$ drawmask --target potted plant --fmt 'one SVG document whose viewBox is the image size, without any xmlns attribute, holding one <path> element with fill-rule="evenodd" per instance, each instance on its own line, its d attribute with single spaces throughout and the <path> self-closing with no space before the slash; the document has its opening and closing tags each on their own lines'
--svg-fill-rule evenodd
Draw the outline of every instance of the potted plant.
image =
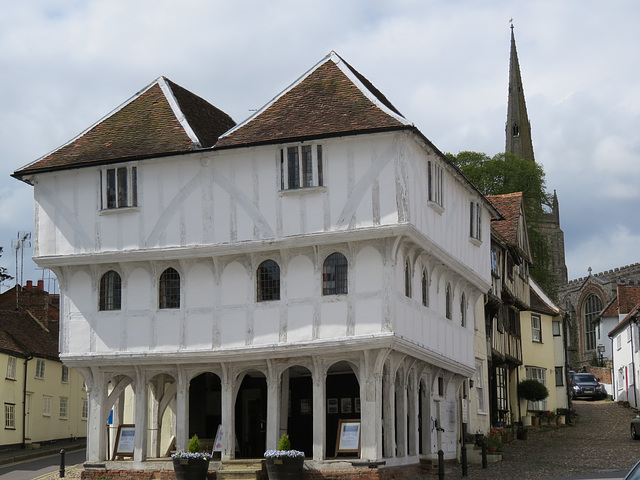
<svg viewBox="0 0 640 480">
<path fill-rule="evenodd" d="M 487 446 L 487 450 L 490 452 L 500 452 L 503 450 L 504 444 L 502 440 L 502 432 L 495 430 L 491 430 L 489 434 L 486 438 L 485 442 Z"/>
<path fill-rule="evenodd" d="M 518 384 L 517 392 L 519 397 L 531 402 L 536 402 L 541 401 L 547 398 L 549 394 L 547 387 L 537 380 L 530 379 L 528 380 L 524 380 Z"/>
<path fill-rule="evenodd" d="M 267 450 L 264 454 L 266 461 L 267 472 L 270 480 L 301 480 L 305 456 L 303 452 L 291 449 L 290 440 L 288 435 L 284 434 L 279 443 L 277 450 Z"/>
<path fill-rule="evenodd" d="M 174 472 L 177 480 L 203 480 L 207 478 L 209 463 L 212 454 L 200 452 L 200 444 L 197 435 L 194 435 L 189 442 L 187 451 L 179 451 L 171 455 L 173 460 Z"/>
</svg>

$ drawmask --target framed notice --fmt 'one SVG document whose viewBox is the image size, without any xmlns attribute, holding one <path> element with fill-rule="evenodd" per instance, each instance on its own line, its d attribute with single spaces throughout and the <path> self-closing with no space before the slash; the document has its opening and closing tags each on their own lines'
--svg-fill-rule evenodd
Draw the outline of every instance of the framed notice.
<svg viewBox="0 0 640 480">
<path fill-rule="evenodd" d="M 335 414 L 339 413 L 338 406 L 338 399 L 336 398 L 330 398 L 328 399 L 327 400 L 327 413 L 330 414 Z"/>
<path fill-rule="evenodd" d="M 360 454 L 360 428 L 361 424 L 359 419 L 340 419 L 339 421 L 335 452 L 335 456 L 337 457 L 339 453 L 355 453 Z"/>
<path fill-rule="evenodd" d="M 135 432 L 135 425 L 129 424 L 120 424 L 118 427 L 112 460 L 114 460 L 118 457 L 133 457 Z"/>
<path fill-rule="evenodd" d="M 352 403 L 351 398 L 342 398 L 340 399 L 341 403 L 341 413 L 352 413 Z"/>
</svg>

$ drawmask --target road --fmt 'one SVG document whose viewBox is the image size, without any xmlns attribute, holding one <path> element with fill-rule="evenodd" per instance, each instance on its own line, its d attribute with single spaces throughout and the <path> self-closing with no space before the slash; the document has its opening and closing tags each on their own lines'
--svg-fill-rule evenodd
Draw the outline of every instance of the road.
<svg viewBox="0 0 640 480">
<path fill-rule="evenodd" d="M 57 454 L 49 456 L 1 466 L 0 468 L 0 480 L 34 480 L 49 473 L 59 471 L 60 463 L 60 455 Z M 67 453 L 65 458 L 67 466 L 83 463 L 85 459 L 85 449 Z"/>
</svg>

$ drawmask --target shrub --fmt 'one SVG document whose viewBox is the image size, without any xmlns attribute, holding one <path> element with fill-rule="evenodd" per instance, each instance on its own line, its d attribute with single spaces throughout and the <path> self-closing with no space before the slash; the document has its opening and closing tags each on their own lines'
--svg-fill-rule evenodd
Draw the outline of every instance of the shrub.
<svg viewBox="0 0 640 480">
<path fill-rule="evenodd" d="M 288 434 L 283 434 L 280 440 L 278 447 L 278 451 L 282 451 L 291 450 L 291 445 L 290 441 L 289 436 Z"/>
<path fill-rule="evenodd" d="M 196 453 L 200 451 L 200 443 L 197 435 L 193 434 L 195 435 L 190 439 L 187 449 L 188 453 Z"/>
<path fill-rule="evenodd" d="M 547 387 L 538 381 L 536 380 L 525 380 L 520 382 L 518 386 L 518 394 L 520 397 L 530 401 L 541 401 L 547 398 L 549 394 Z"/>
</svg>

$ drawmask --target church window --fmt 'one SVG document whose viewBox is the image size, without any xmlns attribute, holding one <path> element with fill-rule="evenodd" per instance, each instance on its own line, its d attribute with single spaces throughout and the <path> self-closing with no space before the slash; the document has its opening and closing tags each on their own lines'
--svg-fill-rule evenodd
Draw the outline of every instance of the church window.
<svg viewBox="0 0 640 480">
<path fill-rule="evenodd" d="M 100 171 L 101 179 L 101 208 L 105 210 L 126 208 L 137 207 L 137 167 L 128 165 L 115 168 L 107 168 Z"/>
<path fill-rule="evenodd" d="M 443 207 L 443 170 L 440 165 L 432 161 L 428 161 L 427 181 L 428 183 L 428 201 L 440 207 Z"/>
<path fill-rule="evenodd" d="M 512 127 L 512 134 L 514 137 L 518 137 L 519 135 L 519 126 L 516 124 L 515 123 Z"/>
<path fill-rule="evenodd" d="M 594 350 L 596 347 L 596 324 L 599 314 L 603 308 L 602 300 L 595 294 L 589 294 L 587 297 L 583 305 L 583 312 L 586 350 Z"/>
<path fill-rule="evenodd" d="M 159 309 L 171 309 L 180 308 L 180 275 L 174 268 L 168 268 L 160 275 L 159 290 Z"/>
<path fill-rule="evenodd" d="M 121 310 L 121 277 L 116 271 L 111 270 L 102 275 L 100 280 L 99 303 L 99 310 L 103 311 L 108 310 Z"/>
<path fill-rule="evenodd" d="M 257 302 L 279 300 L 280 298 L 280 269 L 278 264 L 272 260 L 266 260 L 259 265 L 257 272 Z"/>
<path fill-rule="evenodd" d="M 323 266 L 323 295 L 348 294 L 348 266 L 346 258 L 344 255 L 338 252 L 334 252 L 325 259 Z"/>
<path fill-rule="evenodd" d="M 322 145 L 316 144 L 291 146 L 281 149 L 280 154 L 280 184 L 281 190 L 287 190 L 321 186 L 323 185 L 323 164 Z"/>
</svg>

